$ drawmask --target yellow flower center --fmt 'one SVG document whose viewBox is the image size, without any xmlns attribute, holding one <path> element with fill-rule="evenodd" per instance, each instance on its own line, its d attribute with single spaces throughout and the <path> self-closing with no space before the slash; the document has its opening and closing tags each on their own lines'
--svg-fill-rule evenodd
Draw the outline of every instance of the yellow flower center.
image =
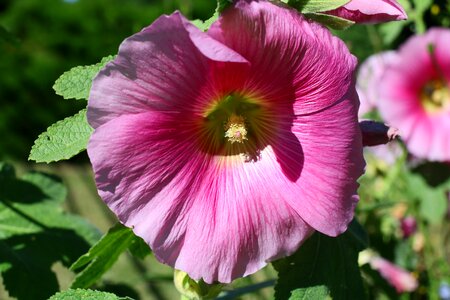
<svg viewBox="0 0 450 300">
<path fill-rule="evenodd" d="M 225 129 L 225 136 L 232 144 L 236 142 L 241 143 L 243 143 L 246 139 L 247 141 L 247 129 L 245 125 L 245 121 L 243 117 L 242 116 L 238 116 L 232 113 L 224 127 Z"/>
<path fill-rule="evenodd" d="M 267 145 L 272 136 L 276 133 L 275 117 L 271 112 L 268 105 L 260 98 L 252 94 L 235 92 L 231 92 L 211 102 L 209 106 L 204 108 L 200 122 L 201 134 L 199 137 L 199 144 L 202 150 L 207 152 L 225 156 L 241 156 L 250 157 L 251 160 L 258 156 L 258 151 Z"/>
<path fill-rule="evenodd" d="M 445 83 L 441 80 L 434 80 L 429 82 L 422 88 L 421 95 L 421 102 L 425 109 L 429 112 L 438 112 L 450 107 L 450 94 L 449 89 Z"/>
</svg>

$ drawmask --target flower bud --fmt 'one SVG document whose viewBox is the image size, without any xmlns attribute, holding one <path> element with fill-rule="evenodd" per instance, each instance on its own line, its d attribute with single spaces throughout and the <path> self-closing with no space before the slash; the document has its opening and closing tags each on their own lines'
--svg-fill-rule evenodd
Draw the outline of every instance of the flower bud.
<svg viewBox="0 0 450 300">
<path fill-rule="evenodd" d="M 400 223 L 402 234 L 405 239 L 409 237 L 415 233 L 417 229 L 417 223 L 414 217 L 410 216 L 403 218 Z"/>
</svg>

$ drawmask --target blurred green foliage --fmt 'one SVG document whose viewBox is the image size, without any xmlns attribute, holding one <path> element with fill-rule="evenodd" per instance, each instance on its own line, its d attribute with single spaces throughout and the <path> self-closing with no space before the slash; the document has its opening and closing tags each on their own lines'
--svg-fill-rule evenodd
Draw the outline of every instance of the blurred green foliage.
<svg viewBox="0 0 450 300">
<path fill-rule="evenodd" d="M 178 8 L 189 18 L 206 19 L 213 14 L 216 2 L 207 0 L 70 0 L 1 0 L 0 5 L 0 68 L 1 72 L 0 81 L 0 158 L 12 158 L 25 160 L 36 137 L 53 123 L 75 113 L 85 106 L 85 104 L 65 101 L 53 91 L 52 87 L 56 79 L 64 72 L 75 66 L 97 63 L 102 57 L 116 53 L 121 41 L 146 26 L 163 13 L 169 14 Z"/>
<path fill-rule="evenodd" d="M 4 285 L 10 296 L 23 300 L 31 300 L 46 299 L 59 290 L 58 282 L 55 272 L 51 269 L 54 263 L 59 262 L 68 267 L 72 264 L 99 239 L 100 234 L 96 228 L 79 216 L 65 213 L 60 206 L 66 201 L 67 189 L 59 178 L 45 173 L 31 172 L 16 178 L 14 169 L 10 165 L 0 162 L 0 274 Z"/>
</svg>

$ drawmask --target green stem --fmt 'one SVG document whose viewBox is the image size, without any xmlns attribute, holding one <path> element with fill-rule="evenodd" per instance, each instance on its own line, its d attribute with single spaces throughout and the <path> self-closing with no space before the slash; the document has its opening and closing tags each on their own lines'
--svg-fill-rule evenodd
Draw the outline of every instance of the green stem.
<svg viewBox="0 0 450 300">
<path fill-rule="evenodd" d="M 423 17 L 421 14 L 419 17 L 415 19 L 415 25 L 417 34 L 422 34 L 426 32 L 426 25 L 424 21 L 423 22 Z"/>
</svg>

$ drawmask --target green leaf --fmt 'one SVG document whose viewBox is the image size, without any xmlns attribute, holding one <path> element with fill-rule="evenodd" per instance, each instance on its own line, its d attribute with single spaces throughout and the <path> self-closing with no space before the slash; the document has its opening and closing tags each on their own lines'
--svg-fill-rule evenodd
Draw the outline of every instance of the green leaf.
<svg viewBox="0 0 450 300">
<path fill-rule="evenodd" d="M 135 236 L 135 237 L 128 249 L 133 256 L 140 259 L 144 259 L 147 255 L 151 254 L 151 250 L 148 244 L 141 238 L 137 236 Z"/>
<path fill-rule="evenodd" d="M 4 41 L 5 42 L 10 44 L 14 46 L 18 46 L 20 43 L 20 42 L 14 35 L 9 32 L 2 26 L 0 26 L 0 42 Z"/>
<path fill-rule="evenodd" d="M 433 4 L 433 0 L 413 0 L 414 6 L 415 11 L 421 15 L 423 15 L 424 12 L 429 9 L 429 7 Z"/>
<path fill-rule="evenodd" d="M 356 239 L 352 230 L 345 233 L 335 238 L 329 237 L 317 232 L 303 244 L 297 252 L 290 257 L 275 262 L 274 265 L 279 274 L 279 278 L 275 287 L 275 299 L 322 299 L 331 298 L 336 300 L 345 299 L 366 299 L 361 276 L 358 265 L 358 253 L 364 248 L 361 243 L 360 238 Z M 321 296 L 318 298 L 313 296 Z"/>
<path fill-rule="evenodd" d="M 207 31 L 214 22 L 218 19 L 221 12 L 228 7 L 231 3 L 231 1 L 227 0 L 217 0 L 217 6 L 214 14 L 208 19 L 204 21 L 198 19 L 191 21 L 198 28 L 203 31 Z"/>
<path fill-rule="evenodd" d="M 137 238 L 131 229 L 126 227 L 119 223 L 110 229 L 87 253 L 82 256 L 71 266 L 71 270 L 79 272 L 76 277 L 71 286 L 71 288 L 87 288 L 94 284 L 117 260 L 119 256 L 135 243 Z"/>
<path fill-rule="evenodd" d="M 322 285 L 320 286 L 314 286 L 302 289 L 298 289 L 293 291 L 291 296 L 290 299 L 295 300 L 304 300 L 315 299 L 319 300 L 324 299 L 331 299 L 329 295 L 330 293 L 327 287 Z"/>
<path fill-rule="evenodd" d="M 49 201 L 55 201 L 56 203 L 60 203 L 64 202 L 67 196 L 67 190 L 60 178 L 56 176 L 44 173 L 32 171 L 27 173 L 22 176 L 21 181 L 28 183 L 35 186 L 39 188 Z M 16 194 L 22 192 L 16 190 Z M 20 182 L 19 180 L 16 181 Z"/>
<path fill-rule="evenodd" d="M 291 6 L 295 8 L 300 12 L 304 14 L 324 12 L 336 9 L 348 3 L 351 0 L 289 0 L 288 3 Z"/>
<path fill-rule="evenodd" d="M 35 172 L 24 175 L 21 179 L 11 177 L 0 177 L 0 272 L 3 278 L 4 285 L 10 296 L 23 300 L 46 299 L 59 289 L 57 278 L 52 270 L 54 263 L 59 262 L 68 267 L 94 243 L 99 239 L 99 231 L 80 217 L 64 213 L 60 206 L 62 201 L 66 194 L 66 190 L 59 179 L 49 175 Z"/>
<path fill-rule="evenodd" d="M 109 62 L 115 58 L 115 56 L 111 55 L 106 57 L 105 57 L 98 63 L 93 65 L 85 66 L 81 66 L 75 67 L 64 73 L 57 79 L 53 87 L 57 95 L 63 96 L 64 99 L 88 99 L 92 81 L 99 71 Z"/>
<path fill-rule="evenodd" d="M 15 176 L 15 171 L 14 167 L 10 164 L 4 162 L 0 162 L 0 180 L 4 178 L 16 177 Z"/>
<path fill-rule="evenodd" d="M 400 35 L 405 26 L 409 25 L 411 22 L 411 20 L 404 20 L 406 21 L 402 21 L 390 22 L 378 25 L 379 31 L 384 44 L 389 45 L 393 43 Z"/>
<path fill-rule="evenodd" d="M 204 21 L 198 19 L 191 21 L 193 24 L 201 30 L 203 31 L 207 31 L 212 24 L 213 23 L 218 19 L 219 15 L 220 14 L 216 11 L 211 18 L 208 19 Z"/>
<path fill-rule="evenodd" d="M 434 224 L 438 224 L 443 221 L 447 210 L 448 201 L 445 194 L 446 190 L 446 186 L 433 187 L 429 186 L 424 179 L 424 178 L 417 174 L 410 173 L 407 177 L 407 190 L 409 194 L 410 199 L 417 200 L 419 201 L 419 210 L 420 214 L 424 219 L 430 223 Z"/>
<path fill-rule="evenodd" d="M 429 196 L 422 199 L 420 206 L 420 213 L 423 218 L 432 224 L 440 224 L 443 220 L 446 214 L 447 210 L 448 201 L 443 192 L 436 192 L 438 191 L 431 192 L 430 190 Z"/>
<path fill-rule="evenodd" d="M 355 24 L 355 22 L 348 20 L 335 16 L 325 14 L 317 13 L 307 13 L 309 14 L 305 14 L 305 16 L 313 20 L 329 27 L 333 29 L 339 30 L 343 30 L 346 29 Z"/>
<path fill-rule="evenodd" d="M 26 174 L 28 180 L 18 179 L 14 176 L 16 175 L 10 176 L 0 177 L 0 200 L 3 202 L 7 201 L 11 202 L 26 203 L 31 203 L 53 199 L 53 196 L 59 200 L 60 193 L 65 193 L 65 188 L 59 182 L 46 188 L 55 189 L 55 192 L 59 195 L 53 195 L 51 191 L 50 194 L 43 192 L 41 188 L 35 184 L 32 183 L 37 182 L 39 184 L 41 180 L 45 182 L 48 175 L 38 173 Z M 53 180 L 49 177 L 49 181 Z M 50 182 L 52 185 L 54 182 Z"/>
<path fill-rule="evenodd" d="M 57 122 L 49 127 L 46 132 L 39 135 L 32 148 L 30 153 L 29 160 L 33 160 L 37 162 L 48 162 L 57 161 L 70 158 L 87 148 L 87 143 L 93 131 L 93 130 L 87 122 L 86 115 L 86 109 L 84 109 L 73 116 Z"/>
<path fill-rule="evenodd" d="M 54 227 L 74 230 L 91 244 L 99 239 L 99 234 L 98 230 L 81 218 L 74 215 L 65 214 L 62 210 L 60 206 L 66 197 L 67 191 L 60 179 L 55 176 L 43 173 L 36 172 L 32 172 L 24 175 L 21 179 L 15 178 L 0 178 L 0 239 L 5 239 L 20 234 L 32 234 L 41 232 Z"/>
<path fill-rule="evenodd" d="M 359 244 L 359 247 L 361 250 L 369 247 L 369 238 L 367 233 L 363 227 L 357 220 L 355 217 L 350 224 L 348 228 L 348 233 L 350 233 L 354 239 L 354 242 Z"/>
<path fill-rule="evenodd" d="M 133 300 L 128 297 L 119 297 L 111 293 L 92 290 L 84 289 L 69 289 L 69 290 L 57 293 L 48 299 L 49 300 L 106 300 Z"/>
</svg>

